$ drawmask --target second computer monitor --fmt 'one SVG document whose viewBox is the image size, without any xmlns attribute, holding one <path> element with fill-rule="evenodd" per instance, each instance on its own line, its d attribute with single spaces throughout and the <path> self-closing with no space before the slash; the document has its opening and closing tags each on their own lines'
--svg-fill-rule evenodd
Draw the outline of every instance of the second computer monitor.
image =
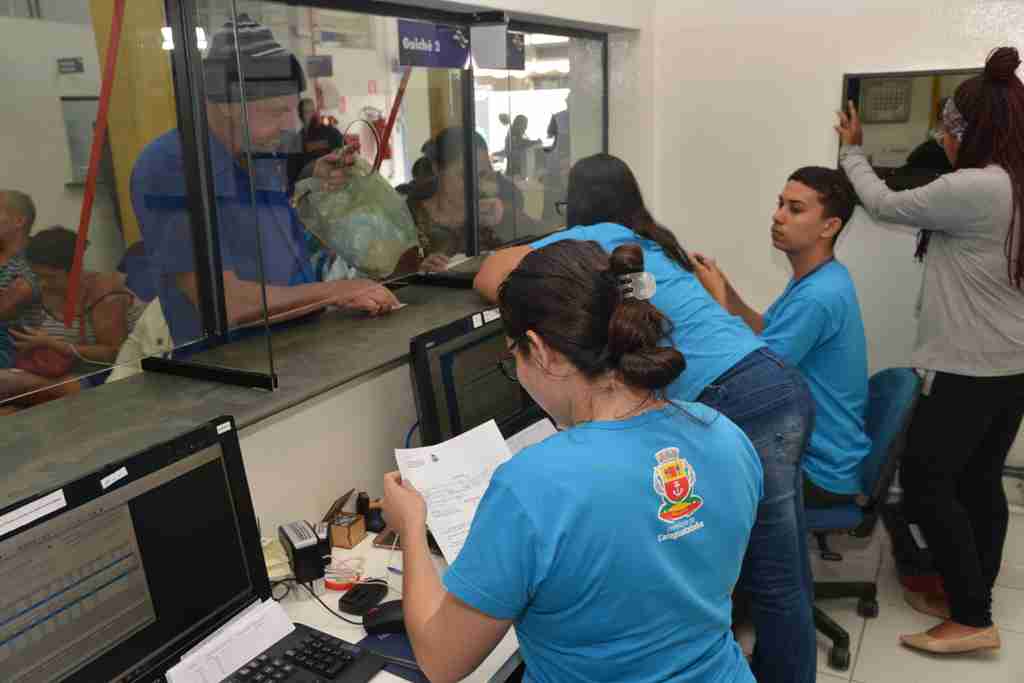
<svg viewBox="0 0 1024 683">
<path fill-rule="evenodd" d="M 411 340 L 411 367 L 422 441 L 426 445 L 441 442 L 494 418 L 506 438 L 545 415 L 519 384 L 506 378 L 497 364 L 506 352 L 506 341 L 498 309 L 491 309 L 467 317 L 417 336 Z"/>
</svg>

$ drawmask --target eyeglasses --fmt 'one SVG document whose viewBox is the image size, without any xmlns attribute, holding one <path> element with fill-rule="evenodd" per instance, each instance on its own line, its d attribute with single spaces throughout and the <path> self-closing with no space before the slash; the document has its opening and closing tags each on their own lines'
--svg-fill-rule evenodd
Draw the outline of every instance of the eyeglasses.
<svg viewBox="0 0 1024 683">
<path fill-rule="evenodd" d="M 513 350 L 519 341 L 514 341 L 502 356 L 497 362 L 498 368 L 504 377 L 508 380 L 512 382 L 518 383 L 518 378 L 516 370 L 516 362 Z"/>
<path fill-rule="evenodd" d="M 554 205 L 556 212 L 560 217 L 565 215 L 568 203 L 567 201 L 555 201 Z"/>
</svg>

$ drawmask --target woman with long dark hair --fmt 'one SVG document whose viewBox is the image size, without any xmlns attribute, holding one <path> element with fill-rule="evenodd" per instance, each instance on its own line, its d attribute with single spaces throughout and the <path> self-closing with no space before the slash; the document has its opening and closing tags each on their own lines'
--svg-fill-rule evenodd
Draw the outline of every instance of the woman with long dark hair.
<svg viewBox="0 0 1024 683">
<path fill-rule="evenodd" d="M 1024 86 L 1015 73 L 1021 62 L 1017 49 L 1003 47 L 990 54 L 982 74 L 961 84 L 946 105 L 942 116 L 943 144 L 955 171 L 919 189 L 895 193 L 876 177 L 861 147 L 863 132 L 855 108 L 840 114 L 841 162 L 867 211 L 876 219 L 920 228 L 928 234 L 917 341 L 910 362 L 925 375 L 923 394 L 911 424 L 901 473 L 907 517 L 920 525 L 944 583 L 945 595 L 906 593 L 906 600 L 916 609 L 944 620 L 928 632 L 900 637 L 905 646 L 932 652 L 963 652 L 998 648 L 1001 642 L 991 614 L 992 587 L 998 574 L 1008 523 L 1008 506 L 1001 478 L 1007 456 L 1024 416 L 1024 152 Z"/>
<path fill-rule="evenodd" d="M 388 525 L 400 533 L 403 550 L 403 614 L 417 661 L 431 682 L 457 681 L 473 671 L 514 625 L 526 667 L 526 682 L 686 682 L 755 683 L 731 630 L 731 591 L 738 576 L 762 489 L 762 470 L 751 443 L 735 425 L 704 405 L 668 401 L 664 392 L 688 365 L 680 352 L 665 343 L 672 324 L 647 298 L 644 254 L 637 245 L 619 246 L 610 257 L 593 242 L 563 241 L 529 253 L 501 285 L 498 299 L 509 352 L 502 371 L 519 383 L 563 429 L 498 467 L 477 509 L 466 542 L 441 582 L 426 545 L 424 499 L 395 472 L 386 475 L 383 508 Z"/>
<path fill-rule="evenodd" d="M 464 132 L 462 128 L 452 127 L 443 130 L 435 137 L 423 145 L 422 151 L 433 172 L 407 188 L 407 204 L 419 231 L 422 250 L 428 257 L 418 266 L 422 270 L 445 270 L 450 256 L 467 250 L 466 233 L 468 223 L 465 190 L 465 158 Z M 474 131 L 472 148 L 477 157 L 478 183 L 481 192 L 479 203 L 481 248 L 490 249 L 523 233 L 530 234 L 536 224 L 524 213 L 522 193 L 509 179 L 494 171 L 485 140 Z"/>
<path fill-rule="evenodd" d="M 570 228 L 528 245 L 499 251 L 486 260 L 474 283 L 478 291 L 493 301 L 506 276 L 535 249 L 566 239 L 594 240 L 609 252 L 626 244 L 639 244 L 656 286 L 652 301 L 675 325 L 671 340 L 687 359 L 687 370 L 668 387 L 670 399 L 702 402 L 718 410 L 742 428 L 758 452 L 764 472 L 764 495 L 747 550 L 739 587 L 749 595 L 757 639 L 751 668 L 760 683 L 801 683 L 815 680 L 817 647 L 812 614 L 813 587 L 806 544 L 802 494 L 802 459 L 813 425 L 813 399 L 799 372 L 774 355 L 741 319 L 728 314 L 698 282 L 690 257 L 670 230 L 656 222 L 646 207 L 637 181 L 624 161 L 603 153 L 576 162 L 569 175 L 567 218 Z"/>
</svg>

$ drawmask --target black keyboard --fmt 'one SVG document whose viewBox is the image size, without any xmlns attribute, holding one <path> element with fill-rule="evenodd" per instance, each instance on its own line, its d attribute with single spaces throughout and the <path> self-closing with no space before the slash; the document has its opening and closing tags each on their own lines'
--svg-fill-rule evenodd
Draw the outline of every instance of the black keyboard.
<svg viewBox="0 0 1024 683">
<path fill-rule="evenodd" d="M 276 683 L 286 681 L 290 683 L 365 683 L 384 667 L 385 660 L 371 652 L 302 624 L 295 624 L 295 631 L 233 673 L 226 681 L 233 683 Z"/>
</svg>

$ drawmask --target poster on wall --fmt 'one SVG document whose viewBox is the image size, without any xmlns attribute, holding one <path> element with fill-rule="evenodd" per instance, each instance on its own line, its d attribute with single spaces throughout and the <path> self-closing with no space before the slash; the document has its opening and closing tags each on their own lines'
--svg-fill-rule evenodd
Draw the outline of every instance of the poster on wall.
<svg viewBox="0 0 1024 683">
<path fill-rule="evenodd" d="M 463 69 L 468 68 L 470 61 L 470 40 L 468 32 L 463 28 L 423 22 L 398 19 L 399 61 L 402 66 L 418 66 L 442 68 Z"/>
</svg>

